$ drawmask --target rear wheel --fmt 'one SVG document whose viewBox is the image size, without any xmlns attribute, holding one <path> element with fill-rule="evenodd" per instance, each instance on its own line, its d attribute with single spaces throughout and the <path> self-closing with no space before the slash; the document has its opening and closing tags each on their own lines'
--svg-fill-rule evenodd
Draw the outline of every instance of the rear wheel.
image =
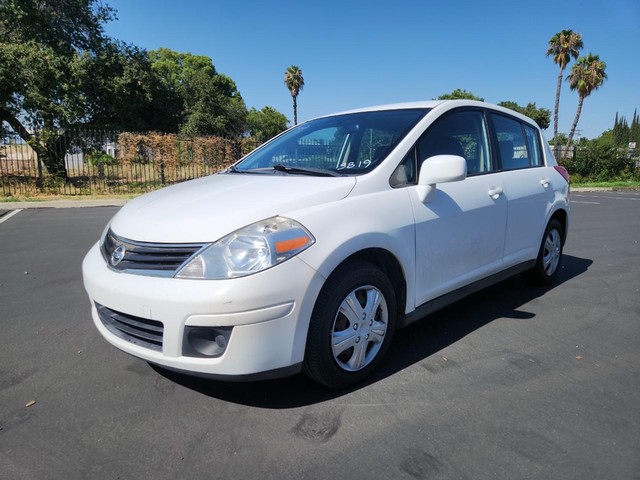
<svg viewBox="0 0 640 480">
<path fill-rule="evenodd" d="M 362 262 L 357 262 L 348 265 L 335 272 L 329 279 L 323 288 L 315 305 L 309 329 L 305 359 L 303 366 L 305 373 L 313 379 L 331 388 L 345 388 L 360 381 L 369 375 L 377 368 L 388 348 L 395 329 L 396 319 L 396 302 L 394 290 L 390 281 L 382 271 L 373 265 Z"/>
<path fill-rule="evenodd" d="M 562 258 L 563 246 L 563 236 L 564 234 L 562 226 L 558 220 L 552 219 L 547 226 L 545 231 L 536 262 L 535 266 L 524 274 L 525 278 L 532 283 L 540 285 L 546 285 L 552 283 L 559 272 Z"/>
</svg>

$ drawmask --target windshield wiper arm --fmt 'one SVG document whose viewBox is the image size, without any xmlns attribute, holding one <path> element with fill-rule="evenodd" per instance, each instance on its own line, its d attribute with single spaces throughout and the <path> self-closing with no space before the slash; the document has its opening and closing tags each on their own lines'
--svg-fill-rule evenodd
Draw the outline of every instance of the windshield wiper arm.
<svg viewBox="0 0 640 480">
<path fill-rule="evenodd" d="M 239 170 L 235 165 L 231 165 L 231 166 L 227 168 L 226 172 L 237 173 L 248 173 L 248 171 L 244 170 Z"/>
<path fill-rule="evenodd" d="M 277 164 L 272 167 L 276 171 L 283 172 L 291 174 L 310 175 L 315 176 L 322 176 L 341 177 L 341 174 L 330 170 L 318 168 L 306 167 L 300 167 L 286 166 L 281 164 Z"/>
</svg>

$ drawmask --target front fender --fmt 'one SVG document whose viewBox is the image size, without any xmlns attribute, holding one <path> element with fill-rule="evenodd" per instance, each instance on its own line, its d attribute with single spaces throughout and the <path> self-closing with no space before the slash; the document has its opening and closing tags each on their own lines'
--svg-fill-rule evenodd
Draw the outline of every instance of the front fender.
<svg viewBox="0 0 640 480">
<path fill-rule="evenodd" d="M 316 242 L 312 247 L 300 254 L 301 259 L 326 279 L 345 260 L 363 250 L 374 249 L 385 250 L 396 258 L 402 269 L 406 280 L 408 305 L 413 309 L 415 270 L 415 223 L 410 200 L 407 189 L 391 189 L 387 191 L 364 195 L 349 197 L 340 201 L 286 215 L 302 223 L 316 237 Z"/>
</svg>

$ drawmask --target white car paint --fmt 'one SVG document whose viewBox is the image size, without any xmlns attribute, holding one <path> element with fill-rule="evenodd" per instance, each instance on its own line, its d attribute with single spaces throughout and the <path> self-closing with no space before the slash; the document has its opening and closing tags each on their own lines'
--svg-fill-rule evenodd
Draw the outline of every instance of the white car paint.
<svg viewBox="0 0 640 480">
<path fill-rule="evenodd" d="M 377 168 L 361 175 L 337 177 L 224 173 L 180 184 L 139 197 L 123 207 L 110 224 L 111 231 L 126 239 L 157 244 L 211 243 L 247 225 L 278 215 L 297 221 L 313 235 L 315 243 L 294 257 L 270 268 L 248 276 L 219 280 L 162 278 L 114 270 L 100 253 L 102 239 L 90 250 L 83 263 L 84 284 L 92 303 L 92 315 L 98 331 L 117 348 L 155 364 L 191 373 L 236 378 L 256 374 L 276 375 L 296 371 L 305 359 L 305 347 L 310 318 L 323 285 L 339 265 L 360 252 L 376 249 L 392 256 L 400 267 L 406 295 L 400 310 L 409 315 L 424 304 L 509 268 L 536 258 L 546 225 L 554 213 L 563 211 L 569 225 L 568 185 L 559 173 L 548 145 L 543 146 L 545 166 L 506 172 L 497 171 L 443 183 L 409 185 L 394 189 L 390 184 L 391 175 L 425 130 L 446 112 L 462 108 L 491 109 L 536 127 L 530 119 L 504 108 L 472 101 L 433 101 L 371 108 L 352 112 L 371 112 L 412 108 L 432 109 L 393 148 Z M 96 311 L 96 303 L 137 318 L 160 321 L 164 326 L 162 350 L 157 351 L 129 342 L 108 330 Z M 186 326 L 215 327 L 234 327 L 223 355 L 213 358 L 197 358 L 182 351 Z"/>
<path fill-rule="evenodd" d="M 502 257 L 507 219 L 507 201 L 504 195 L 500 195 L 495 199 L 490 196 L 489 191 L 497 187 L 504 188 L 499 173 L 470 177 L 461 182 L 446 183 L 438 186 L 434 196 L 430 202 L 422 203 L 416 195 L 412 196 L 412 203 L 415 215 L 417 244 L 416 249 L 416 293 L 415 306 L 499 271 L 502 266 Z"/>
<path fill-rule="evenodd" d="M 228 233 L 251 223 L 297 207 L 305 208 L 341 199 L 347 196 L 356 183 L 355 177 L 332 178 L 330 183 L 314 177 L 296 177 L 298 181 L 291 182 L 289 177 L 272 177 L 252 175 L 213 175 L 188 182 L 177 184 L 139 197 L 126 204 L 127 215 L 118 215 L 113 219 L 112 228 L 117 232 L 126 232 L 123 236 L 132 239 L 143 239 L 148 242 L 171 243 L 210 241 L 218 239 Z M 194 227 L 196 227 L 195 237 L 200 240 L 194 240 Z"/>
</svg>

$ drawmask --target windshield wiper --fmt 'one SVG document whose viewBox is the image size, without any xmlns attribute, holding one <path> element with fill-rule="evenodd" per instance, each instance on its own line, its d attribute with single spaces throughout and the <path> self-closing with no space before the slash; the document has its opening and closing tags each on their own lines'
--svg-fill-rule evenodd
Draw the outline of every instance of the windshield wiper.
<svg viewBox="0 0 640 480">
<path fill-rule="evenodd" d="M 306 167 L 298 167 L 286 166 L 281 164 L 277 164 L 273 166 L 273 170 L 287 173 L 291 174 L 295 174 L 317 176 L 322 176 L 341 177 L 341 174 L 330 170 L 318 168 Z"/>
<path fill-rule="evenodd" d="M 235 165 L 231 165 L 233 166 L 228 167 L 226 171 L 228 173 L 239 173 L 243 174 L 246 173 L 250 173 L 246 170 L 242 170 L 238 169 Z"/>
</svg>

